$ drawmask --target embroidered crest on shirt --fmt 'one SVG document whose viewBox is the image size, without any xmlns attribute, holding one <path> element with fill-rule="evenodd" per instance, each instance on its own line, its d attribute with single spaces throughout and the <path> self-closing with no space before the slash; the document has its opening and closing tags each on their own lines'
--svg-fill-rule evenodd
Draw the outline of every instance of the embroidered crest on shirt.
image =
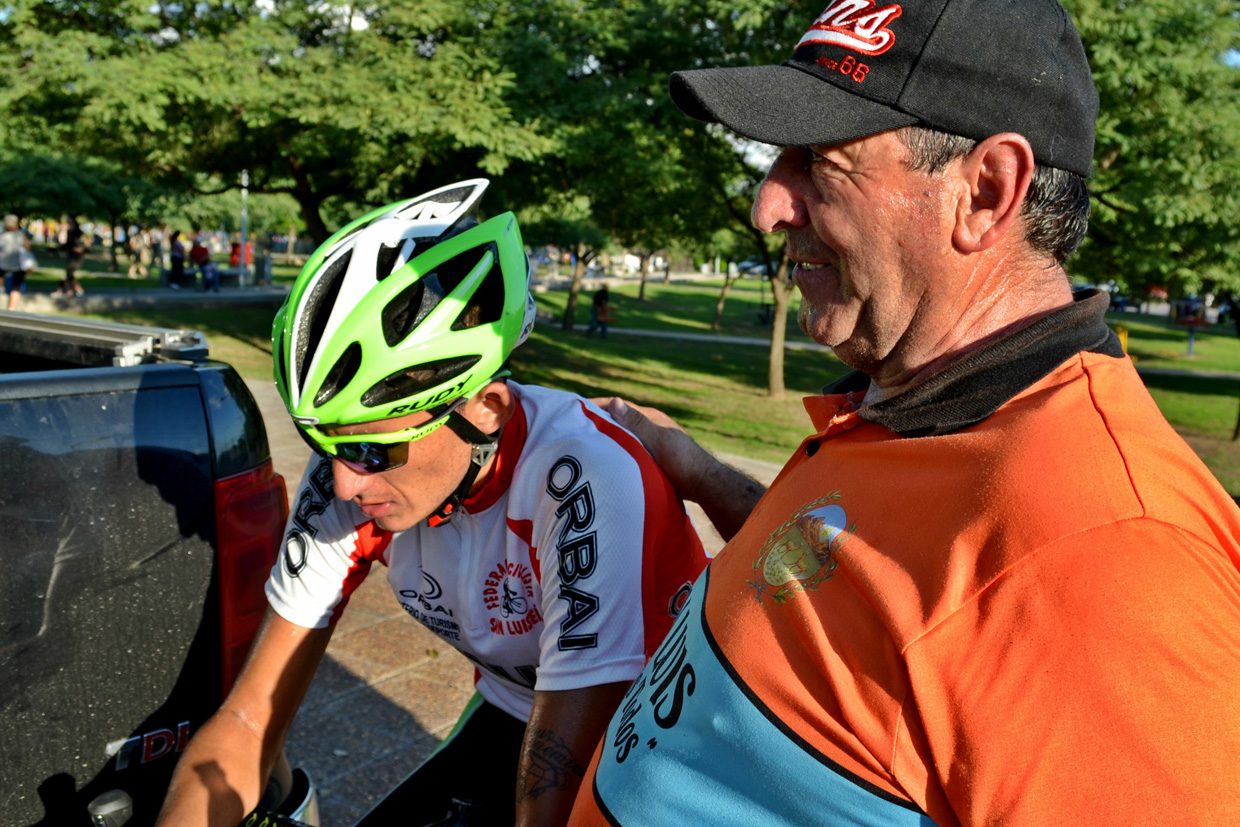
<svg viewBox="0 0 1240 827">
<path fill-rule="evenodd" d="M 525 565 L 506 562 L 501 564 L 486 577 L 482 593 L 484 604 L 492 613 L 489 619 L 491 632 L 498 635 L 522 635 L 534 629 L 543 619 L 535 600 L 533 586 L 533 573 Z"/>
<path fill-rule="evenodd" d="M 842 493 L 835 491 L 804 505 L 767 539 L 753 563 L 755 578 L 746 582 L 758 602 L 768 595 L 778 604 L 782 604 L 804 591 L 816 589 L 833 576 L 838 564 L 837 554 L 847 537 L 855 531 L 855 524 L 849 526 L 845 509 L 837 503 Z"/>
</svg>

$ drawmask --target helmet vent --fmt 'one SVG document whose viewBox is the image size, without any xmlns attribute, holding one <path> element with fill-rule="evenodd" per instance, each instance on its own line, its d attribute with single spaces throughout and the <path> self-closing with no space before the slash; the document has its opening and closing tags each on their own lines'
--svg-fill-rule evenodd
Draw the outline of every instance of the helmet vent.
<svg viewBox="0 0 1240 827">
<path fill-rule="evenodd" d="M 393 266 L 397 259 L 404 243 L 391 246 L 384 244 L 380 245 L 376 260 L 376 280 L 381 281 L 388 277 L 393 272 Z"/>
<path fill-rule="evenodd" d="M 505 301 L 504 279 L 500 263 L 498 246 L 490 243 L 483 251 L 490 250 L 492 257 L 492 266 L 482 282 L 470 298 L 468 303 L 454 322 L 451 329 L 457 331 L 495 323 L 502 319 Z"/>
<path fill-rule="evenodd" d="M 273 353 L 273 357 L 275 380 L 279 388 L 283 389 L 286 396 L 288 395 L 287 380 L 284 365 L 284 361 L 285 355 L 284 351 L 285 339 L 285 335 L 282 330 L 274 344 Z"/>
<path fill-rule="evenodd" d="M 328 402 L 338 394 L 355 376 L 361 364 L 362 358 L 362 350 L 359 342 L 352 342 L 330 370 L 314 399 L 314 407 L 320 407 Z"/>
<path fill-rule="evenodd" d="M 455 290 L 481 259 L 488 247 L 484 246 L 467 251 L 442 263 L 434 270 L 399 294 L 384 307 L 381 319 L 384 338 L 389 347 L 394 347 L 401 342 L 439 306 L 443 299 Z"/>
<path fill-rule="evenodd" d="M 309 318 L 309 324 L 302 327 L 297 344 L 299 371 L 298 379 L 299 387 L 304 387 L 310 364 L 316 351 L 333 309 L 352 255 L 351 248 L 332 263 L 317 282 L 304 304 L 302 313 Z"/>
<path fill-rule="evenodd" d="M 408 367 L 392 374 L 377 383 L 364 393 L 361 399 L 362 404 L 368 407 L 374 407 L 398 401 L 405 398 L 434 388 L 466 372 L 479 362 L 482 357 L 474 355 L 434 361 Z M 446 399 L 439 402 L 447 402 L 452 400 Z"/>
</svg>

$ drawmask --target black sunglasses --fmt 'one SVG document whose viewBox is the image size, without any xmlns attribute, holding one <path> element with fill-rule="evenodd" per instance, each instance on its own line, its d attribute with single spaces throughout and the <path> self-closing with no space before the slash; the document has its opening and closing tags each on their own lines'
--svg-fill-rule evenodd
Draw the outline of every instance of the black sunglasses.
<svg viewBox="0 0 1240 827">
<path fill-rule="evenodd" d="M 346 441 L 347 437 L 324 437 L 322 442 L 309 434 L 306 428 L 298 426 L 297 431 L 302 438 L 318 455 L 340 461 L 356 473 L 365 475 L 380 473 L 398 468 L 408 463 L 409 444 L 428 435 L 447 422 L 448 418 L 466 399 L 461 398 L 448 405 L 431 409 L 432 419 L 423 424 L 390 434 L 361 435 L 384 441 Z"/>
</svg>

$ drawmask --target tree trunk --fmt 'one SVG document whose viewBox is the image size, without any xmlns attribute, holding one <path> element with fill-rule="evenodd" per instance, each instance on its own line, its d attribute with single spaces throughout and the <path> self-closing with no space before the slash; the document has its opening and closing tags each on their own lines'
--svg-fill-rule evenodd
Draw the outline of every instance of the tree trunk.
<svg viewBox="0 0 1240 827">
<path fill-rule="evenodd" d="M 719 329 L 725 305 L 727 294 L 735 279 L 730 277 L 725 274 L 725 281 L 717 302 L 714 319 L 711 325 L 711 330 L 715 331 Z"/>
<path fill-rule="evenodd" d="M 575 318 L 575 311 L 581 286 L 585 275 L 588 255 L 581 245 L 576 247 L 576 263 L 574 269 L 564 316 L 562 323 L 562 329 L 567 332 L 571 332 L 574 328 Z"/>
<path fill-rule="evenodd" d="M 321 200 L 311 193 L 306 200 L 298 199 L 301 216 L 306 226 L 307 234 L 316 245 L 322 244 L 330 235 L 320 213 Z"/>
<path fill-rule="evenodd" d="M 645 300 L 645 290 L 647 282 L 648 273 L 647 268 L 649 256 L 647 253 L 643 253 L 640 258 L 640 269 L 641 279 L 638 298 L 640 302 Z"/>
<path fill-rule="evenodd" d="M 786 325 L 787 311 L 790 295 L 790 287 L 787 280 L 789 259 L 785 251 L 777 272 L 771 279 L 771 283 L 774 300 L 770 350 L 768 364 L 768 387 L 770 399 L 783 400 L 786 394 L 784 380 L 784 349 L 786 337 Z"/>
<path fill-rule="evenodd" d="M 322 244 L 328 238 L 329 234 L 320 212 L 323 197 L 315 192 L 304 170 L 296 157 L 290 154 L 287 158 L 294 182 L 294 190 L 293 195 L 297 202 L 309 236 L 316 245 Z"/>
</svg>

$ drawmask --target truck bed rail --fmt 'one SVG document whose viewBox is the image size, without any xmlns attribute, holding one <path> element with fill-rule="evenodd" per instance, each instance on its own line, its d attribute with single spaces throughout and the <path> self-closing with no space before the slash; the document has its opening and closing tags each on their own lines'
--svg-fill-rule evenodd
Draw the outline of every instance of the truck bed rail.
<svg viewBox="0 0 1240 827">
<path fill-rule="evenodd" d="M 204 335 L 197 330 L 164 328 L 0 310 L 0 352 L 50 359 L 85 366 L 132 366 L 170 360 L 197 362 L 207 359 L 210 347 Z"/>
</svg>

